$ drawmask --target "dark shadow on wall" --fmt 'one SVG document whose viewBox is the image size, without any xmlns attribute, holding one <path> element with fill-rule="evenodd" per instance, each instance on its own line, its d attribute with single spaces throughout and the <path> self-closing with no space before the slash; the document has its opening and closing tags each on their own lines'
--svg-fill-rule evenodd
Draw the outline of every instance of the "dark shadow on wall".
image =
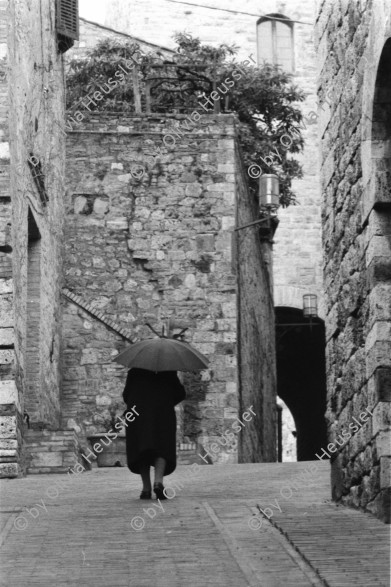
<svg viewBox="0 0 391 587">
<path fill-rule="evenodd" d="M 322 448 L 327 448 L 327 430 L 325 417 L 326 405 L 325 337 L 325 330 L 323 321 L 318 318 L 314 319 L 312 329 L 309 325 L 309 321 L 303 317 L 302 311 L 294 308 L 284 307 L 275 308 L 276 317 L 277 388 L 279 397 L 285 402 L 292 414 L 296 424 L 297 440 L 297 461 L 316 459 L 315 453 L 320 453 Z"/>
</svg>

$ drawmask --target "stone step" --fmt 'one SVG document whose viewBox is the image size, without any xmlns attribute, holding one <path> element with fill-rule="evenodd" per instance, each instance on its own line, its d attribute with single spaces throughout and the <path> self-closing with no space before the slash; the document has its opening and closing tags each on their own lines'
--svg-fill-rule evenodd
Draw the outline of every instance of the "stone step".
<svg viewBox="0 0 391 587">
<path fill-rule="evenodd" d="M 181 442 L 177 444 L 177 461 L 178 465 L 187 465 L 196 463 L 201 464 L 205 464 L 198 454 L 200 451 L 198 446 L 196 443 L 188 442 Z"/>
<path fill-rule="evenodd" d="M 25 435 L 26 470 L 26 474 L 54 473 L 66 473 L 78 462 L 82 463 L 79 440 L 74 430 L 34 430 L 28 429 Z"/>
</svg>

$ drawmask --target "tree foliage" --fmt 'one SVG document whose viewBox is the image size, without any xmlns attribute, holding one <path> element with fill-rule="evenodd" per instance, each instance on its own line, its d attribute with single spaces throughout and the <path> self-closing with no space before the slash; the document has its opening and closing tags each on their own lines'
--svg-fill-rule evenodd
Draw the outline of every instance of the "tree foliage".
<svg viewBox="0 0 391 587">
<path fill-rule="evenodd" d="M 278 67 L 265 63 L 258 67 L 249 60 L 244 64 L 236 60 L 237 46 L 225 44 L 215 47 L 201 43 L 199 39 L 183 33 L 177 33 L 174 37 L 177 45 L 175 53 L 168 57 L 159 52 L 144 54 L 137 43 L 104 40 L 97 44 L 84 59 L 74 59 L 70 62 L 67 77 L 67 107 L 71 115 L 76 110 L 82 111 L 87 96 L 91 97 L 111 79 L 118 81 L 97 105 L 96 110 L 129 113 L 134 112 L 134 95 L 132 73 L 122 73 L 136 60 L 138 64 L 138 74 L 143 109 L 145 109 L 145 85 L 148 77 L 161 77 L 152 83 L 151 97 L 152 111 L 161 113 L 180 111 L 190 114 L 194 110 L 207 114 L 201 106 L 215 89 L 218 93 L 221 113 L 235 111 L 238 118 L 239 141 L 246 170 L 255 165 L 259 173 L 276 173 L 280 181 L 280 201 L 283 207 L 296 202 L 296 198 L 291 189 L 292 179 L 302 177 L 302 170 L 298 160 L 291 156 L 303 149 L 303 140 L 300 130 L 302 115 L 297 103 L 304 100 L 304 93 L 292 83 L 292 76 Z M 258 180 L 248 175 L 249 189 L 257 194 Z"/>
</svg>

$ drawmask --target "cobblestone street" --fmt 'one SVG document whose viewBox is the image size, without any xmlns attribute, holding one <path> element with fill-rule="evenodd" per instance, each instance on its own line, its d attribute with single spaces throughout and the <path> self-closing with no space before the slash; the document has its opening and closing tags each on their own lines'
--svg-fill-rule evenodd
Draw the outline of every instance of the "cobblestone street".
<svg viewBox="0 0 391 587">
<path fill-rule="evenodd" d="M 180 466 L 166 481 L 167 493 L 172 499 L 162 502 L 139 500 L 139 479 L 124 468 L 93 469 L 67 483 L 67 475 L 42 475 L 1 481 L 2 502 L 1 517 L 2 569 L 1 584 L 5 587 L 45 586 L 116 587 L 203 587 L 207 585 L 230 587 L 262 587 L 327 585 L 334 587 L 389 585 L 389 527 L 370 515 L 329 503 L 329 462 L 204 466 L 189 476 L 190 467 Z M 258 505 L 270 519 L 260 515 Z M 146 524 L 142 530 L 133 529 Z"/>
</svg>

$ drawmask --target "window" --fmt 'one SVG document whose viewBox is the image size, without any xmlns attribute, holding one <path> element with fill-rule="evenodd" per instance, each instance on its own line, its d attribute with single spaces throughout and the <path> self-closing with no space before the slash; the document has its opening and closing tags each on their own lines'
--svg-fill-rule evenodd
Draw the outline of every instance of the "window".
<svg viewBox="0 0 391 587">
<path fill-rule="evenodd" d="M 74 41 L 79 39 L 79 19 L 78 0 L 56 0 L 56 28 L 58 40 L 58 48 L 61 53 L 63 53 L 72 47 L 74 43 Z"/>
<path fill-rule="evenodd" d="M 285 72 L 294 73 L 294 58 L 293 35 L 293 22 L 283 15 L 278 13 L 268 15 L 259 19 L 257 23 L 257 56 L 259 66 L 264 61 L 280 66 Z"/>
</svg>

